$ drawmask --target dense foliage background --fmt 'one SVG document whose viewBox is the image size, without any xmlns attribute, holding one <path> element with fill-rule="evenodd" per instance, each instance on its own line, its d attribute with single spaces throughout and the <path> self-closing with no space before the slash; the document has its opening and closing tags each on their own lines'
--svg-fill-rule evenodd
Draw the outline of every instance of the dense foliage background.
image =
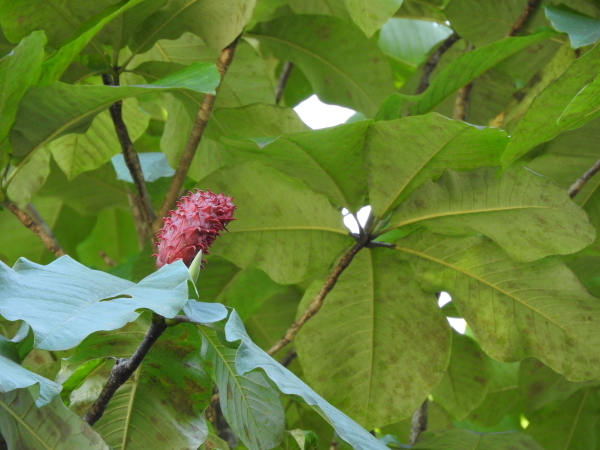
<svg viewBox="0 0 600 450">
<path fill-rule="evenodd" d="M 591 0 L 122 0 L 1 0 L 0 5 L 0 162 L 2 211 L 0 221 L 0 448 L 65 449 L 83 448 L 232 449 L 398 448 L 441 449 L 599 449 L 600 403 L 600 249 L 595 239 L 600 222 L 600 162 L 600 82 L 600 4 Z M 181 261 L 155 271 L 153 236 L 177 197 L 195 187 L 234 196 L 236 219 L 214 245 L 195 287 Z M 357 111 L 345 124 L 325 130 L 309 130 L 292 108 L 312 95 Z M 136 359 L 146 349 L 100 414 L 91 418 L 110 373 Z M 372 212 L 357 234 L 343 225 L 343 209 L 354 215 L 368 204 Z M 465 335 L 452 331 L 446 317 L 463 317 L 468 325 Z M 447 291 L 453 300 L 440 309 L 436 293 Z M 156 342 L 150 340 L 154 328 L 162 327 Z"/>
</svg>

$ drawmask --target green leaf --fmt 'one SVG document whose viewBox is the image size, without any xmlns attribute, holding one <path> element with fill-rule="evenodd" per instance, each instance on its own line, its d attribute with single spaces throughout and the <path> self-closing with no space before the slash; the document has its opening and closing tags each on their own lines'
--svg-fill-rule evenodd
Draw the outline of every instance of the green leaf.
<svg viewBox="0 0 600 450">
<path fill-rule="evenodd" d="M 79 449 L 108 450 L 109 446 L 102 440 L 99 434 L 80 418 L 66 408 L 59 398 L 55 398 L 51 403 L 36 409 L 32 393 L 27 390 L 16 390 L 5 394 L 0 394 L 0 433 L 5 440 L 9 449 L 23 449 L 64 450 Z"/>
<path fill-rule="evenodd" d="M 530 422 L 526 431 L 542 445 L 545 450 L 568 450 L 591 449 L 597 448 L 598 425 L 598 416 L 600 412 L 598 404 L 599 388 L 587 388 L 577 392 L 563 402 L 550 405 L 527 418 Z"/>
<path fill-rule="evenodd" d="M 475 0 L 452 0 L 443 9 L 446 19 L 452 24 L 452 28 L 463 38 L 470 42 L 476 47 L 481 47 L 503 38 L 509 34 L 513 25 L 521 15 L 527 6 L 527 0 L 520 0 L 493 2 L 479 2 Z"/>
<path fill-rule="evenodd" d="M 144 279 L 138 285 L 102 272 L 92 270 L 76 262 L 66 255 L 45 266 L 35 264 L 21 258 L 12 269 L 0 262 L 0 276 L 4 281 L 0 288 L 0 313 L 9 320 L 26 320 L 35 332 L 35 348 L 50 350 L 61 350 L 74 347 L 88 335 L 96 331 L 117 329 L 139 317 L 138 308 L 150 309 L 161 315 L 171 318 L 177 315 L 187 300 L 187 281 L 190 275 L 183 263 L 177 262 L 164 266 L 157 272 Z"/>
<path fill-rule="evenodd" d="M 106 163 L 112 156 L 121 152 L 121 148 L 109 111 L 103 111 L 94 118 L 90 126 L 84 133 L 76 134 L 67 134 L 51 141 L 48 145 L 54 159 L 66 175 L 69 180 L 86 171 L 94 170 Z M 141 136 L 148 126 L 149 116 L 140 110 L 136 99 L 128 99 L 123 102 L 122 110 L 124 122 L 126 123 L 130 138 L 134 142 Z"/>
<path fill-rule="evenodd" d="M 352 241 L 343 225 L 341 215 L 325 197 L 315 193 L 298 180 L 289 178 L 270 168 L 254 163 L 250 163 L 227 169 L 223 169 L 203 180 L 202 187 L 233 196 L 238 207 L 235 214 L 236 220 L 228 226 L 229 232 L 221 236 L 215 243 L 211 253 L 228 259 L 243 268 L 257 267 L 263 270 L 276 282 L 286 284 L 298 282 L 326 268 L 337 255 Z"/>
<path fill-rule="evenodd" d="M 50 172 L 50 152 L 47 148 L 43 148 L 35 154 L 28 161 L 16 175 L 8 187 L 7 192 L 8 198 L 16 203 L 19 207 L 23 208 L 30 201 L 32 197 L 44 183 Z"/>
<path fill-rule="evenodd" d="M 204 370 L 199 355 L 201 342 L 197 329 L 192 324 L 179 324 L 166 330 L 152 347 L 133 376 L 122 385 L 110 402 L 103 417 L 93 426 L 113 448 L 154 448 L 158 447 L 196 450 L 208 434 L 203 412 L 209 404 L 212 393 L 212 382 Z M 108 355 L 118 358 L 129 358 L 138 347 L 148 328 L 147 320 L 128 324 L 121 330 L 110 332 L 100 332 L 90 336 L 77 347 L 73 355 L 63 363 L 64 367 L 58 378 L 63 380 L 87 361 Z M 106 364 L 71 395 L 71 409 L 83 416 L 97 397 L 110 372 L 112 364 Z"/>
<path fill-rule="evenodd" d="M 409 117 L 398 120 L 377 122 L 370 127 L 365 154 L 365 162 L 369 187 L 369 195 L 374 215 L 379 218 L 383 218 L 422 184 L 429 180 L 439 178 L 445 169 L 466 170 L 484 166 L 491 166 L 499 164 L 499 159 L 507 141 L 506 133 L 492 128 L 479 128 L 460 121 L 453 121 L 434 112 L 425 116 Z M 390 147 L 390 142 L 397 143 Z"/>
<path fill-rule="evenodd" d="M 480 236 L 457 238 L 438 236 L 428 232 L 417 232 L 396 242 L 395 249 L 405 254 L 411 263 L 415 274 L 428 292 L 448 291 L 483 348 L 493 359 L 510 362 L 535 356 L 570 380 L 585 380 L 597 377 L 600 369 L 599 335 L 596 331 L 600 312 L 597 299 L 591 296 L 575 276 L 558 257 L 551 257 L 531 263 L 515 262 L 490 240 Z"/>
<path fill-rule="evenodd" d="M 311 431 L 307 431 L 298 429 L 294 429 L 296 430 L 286 431 L 285 437 L 283 446 L 284 450 L 318 450 L 318 439 L 315 433 Z"/>
<path fill-rule="evenodd" d="M 225 3 L 215 0 L 171 0 L 166 6 L 149 17 L 138 27 L 129 44 L 133 54 L 148 51 L 158 39 L 177 39 L 186 31 L 192 32 L 201 38 L 212 49 L 218 52 L 232 42 L 241 32 L 250 19 L 255 1 L 236 0 Z"/>
<path fill-rule="evenodd" d="M 567 254 L 580 250 L 590 244 L 595 239 L 595 229 L 589 224 L 586 213 L 571 201 L 567 193 L 553 182 L 521 167 L 515 167 L 497 176 L 497 168 L 483 168 L 463 173 L 447 170 L 438 182 L 429 181 L 420 188 L 404 203 L 394 211 L 390 220 L 390 228 L 406 227 L 410 230 L 422 226 L 440 234 L 455 235 L 480 233 L 492 239 L 518 261 L 532 261 L 554 254 Z"/>
<path fill-rule="evenodd" d="M 332 15 L 355 23 L 369 37 L 373 35 L 398 9 L 402 5 L 402 0 L 294 0 L 290 0 L 289 4 L 296 14 L 311 14 Z"/>
<path fill-rule="evenodd" d="M 39 396 L 35 395 L 35 403 L 38 408 L 49 403 L 54 397 L 58 395 L 62 387 L 58 384 L 24 368 L 20 365 L 0 354 L 0 393 L 5 394 L 15 390 L 30 387 L 28 386 L 39 385 Z"/>
<path fill-rule="evenodd" d="M 383 450 L 388 449 L 368 432 L 343 413 L 332 406 L 317 394 L 313 390 L 287 369 L 279 364 L 250 340 L 239 317 L 233 310 L 225 327 L 226 339 L 230 342 L 242 341 L 235 357 L 235 367 L 238 374 L 244 374 L 258 368 L 263 369 L 270 380 L 274 382 L 282 393 L 290 395 L 296 395 L 304 399 L 306 403 L 310 405 L 332 425 L 339 436 L 357 450 Z"/>
<path fill-rule="evenodd" d="M 435 388 L 432 393 L 434 400 L 450 413 L 457 420 L 462 420 L 473 410 L 482 403 L 487 393 L 491 372 L 489 359 L 474 340 L 466 336 L 453 332 L 452 337 L 452 351 L 449 365 L 443 379 Z"/>
<path fill-rule="evenodd" d="M 439 432 L 426 432 L 421 435 L 418 443 L 411 448 L 415 449 L 430 450 L 461 450 L 467 448 L 470 450 L 503 450 L 507 449 L 516 450 L 544 450 L 532 437 L 520 432 L 496 433 L 491 433 L 481 434 L 462 429 L 455 429 Z"/>
<path fill-rule="evenodd" d="M 15 120 L 19 103 L 28 88 L 37 82 L 41 73 L 41 66 L 44 56 L 44 46 L 47 41 L 43 31 L 35 31 L 29 36 L 24 38 L 17 47 L 13 49 L 11 53 L 0 60 L 0 81 L 2 100 L 0 107 L 0 152 L 6 152 L 10 150 L 7 138 L 10 130 Z"/>
<path fill-rule="evenodd" d="M 551 140 L 560 133 L 576 127 L 584 125 L 586 121 L 592 120 L 595 116 L 581 114 L 568 119 L 559 120 L 564 111 L 583 89 L 600 71 L 600 46 L 599 44 L 585 54 L 571 63 L 564 73 L 537 95 L 514 130 L 502 159 L 504 168 L 511 164 L 538 144 Z M 593 104 L 583 104 L 593 109 Z M 586 99 L 590 99 L 589 94 L 584 94 Z"/>
<path fill-rule="evenodd" d="M 374 38 L 366 39 L 356 27 L 333 17 L 319 16 L 287 15 L 265 24 L 259 24 L 250 35 L 269 47 L 279 59 L 291 61 L 301 69 L 322 101 L 346 106 L 359 111 L 370 117 L 374 115 L 382 101 L 393 92 L 393 83 L 390 69 L 385 57 L 378 47 Z"/>
<path fill-rule="evenodd" d="M 409 267 L 403 263 L 400 257 L 387 249 L 361 250 L 341 276 L 319 312 L 304 325 L 295 340 L 296 346 L 307 382 L 338 408 L 368 429 L 393 423 L 410 416 L 443 378 L 448 362 L 451 343 L 450 328 L 439 308 L 434 295 L 423 292 L 415 281 Z M 316 280 L 307 291 L 298 310 L 303 311 L 323 285 L 323 280 Z M 429 350 L 425 352 L 415 342 L 422 342 Z M 413 375 L 417 372 L 421 374 L 416 380 Z M 395 401 L 401 396 L 402 402 Z"/>
<path fill-rule="evenodd" d="M 219 81 L 219 75 L 214 64 L 193 63 L 190 67 L 149 85 L 132 86 L 70 85 L 57 82 L 43 87 L 31 87 L 21 102 L 15 123 L 10 135 L 15 157 L 27 157 L 55 138 L 68 133 L 81 133 L 86 132 L 95 116 L 118 100 L 147 93 L 178 89 L 187 89 L 199 92 L 213 93 Z"/>
<path fill-rule="evenodd" d="M 407 97 L 414 102 L 411 108 L 411 114 L 416 115 L 423 114 L 431 110 L 454 92 L 471 81 L 510 56 L 530 46 L 541 42 L 552 37 L 555 33 L 549 30 L 544 30 L 525 37 L 509 37 L 499 40 L 465 53 L 452 61 L 432 80 L 427 90 L 420 95 Z"/>
<path fill-rule="evenodd" d="M 551 22 L 553 27 L 558 31 L 568 33 L 572 48 L 578 48 L 595 43 L 600 37 L 600 20 L 582 14 L 564 5 L 556 6 L 544 6 L 546 16 Z"/>
<path fill-rule="evenodd" d="M 276 446 L 283 440 L 284 424 L 284 412 L 279 395 L 270 385 L 263 374 L 256 372 L 241 375 L 236 369 L 235 362 L 237 350 L 226 347 L 220 340 L 215 331 L 202 327 L 200 331 L 203 337 L 202 357 L 211 377 L 217 385 L 220 394 L 219 401 L 224 417 L 237 436 L 252 450 L 266 450 Z"/>
<path fill-rule="evenodd" d="M 237 157 L 270 165 L 291 176 L 299 177 L 315 191 L 327 196 L 338 204 L 354 212 L 364 205 L 367 189 L 365 172 L 362 161 L 362 155 L 371 121 L 361 121 L 351 124 L 344 124 L 333 128 L 289 134 L 283 136 L 263 148 L 254 148 L 234 151 Z"/>
<path fill-rule="evenodd" d="M 75 369 L 62 383 L 62 390 L 60 394 L 62 400 L 68 407 L 70 403 L 70 397 L 73 391 L 81 386 L 81 385 L 90 374 L 107 361 L 107 358 L 96 358 L 85 362 Z"/>
</svg>

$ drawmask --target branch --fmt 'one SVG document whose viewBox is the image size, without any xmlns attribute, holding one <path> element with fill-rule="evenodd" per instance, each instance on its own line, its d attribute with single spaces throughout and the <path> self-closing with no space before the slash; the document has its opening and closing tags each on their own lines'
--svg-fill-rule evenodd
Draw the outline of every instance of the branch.
<svg viewBox="0 0 600 450">
<path fill-rule="evenodd" d="M 287 367 L 297 356 L 296 350 L 295 349 L 291 349 L 279 362 L 282 366 Z"/>
<path fill-rule="evenodd" d="M 467 117 L 469 100 L 471 91 L 473 86 L 473 82 L 470 82 L 458 90 L 453 111 L 452 118 L 457 120 L 461 120 L 465 121 Z M 470 42 L 465 50 L 465 53 L 473 50 L 474 47 Z"/>
<path fill-rule="evenodd" d="M 155 315 L 146 335 L 140 345 L 129 359 L 122 358 L 117 360 L 111 371 L 106 384 L 103 388 L 99 396 L 84 417 L 84 421 L 91 425 L 95 424 L 103 415 L 109 402 L 119 387 L 125 383 L 137 369 L 152 346 L 161 335 L 167 328 L 165 320 L 162 316 Z"/>
<path fill-rule="evenodd" d="M 283 95 L 284 89 L 293 68 L 294 64 L 290 61 L 286 61 L 283 66 L 282 70 L 279 77 L 277 85 L 275 89 L 275 103 L 277 106 L 280 102 Z"/>
<path fill-rule="evenodd" d="M 334 287 L 339 277 L 342 273 L 350 264 L 355 255 L 363 248 L 367 245 L 369 236 L 365 235 L 342 257 L 337 265 L 327 279 L 320 291 L 313 300 L 309 306 L 304 312 L 285 333 L 283 337 L 272 346 L 267 353 L 272 356 L 292 341 L 295 337 L 303 325 L 313 316 L 317 313 L 322 306 L 326 297 Z"/>
<path fill-rule="evenodd" d="M 422 432 L 423 432 L 427 429 L 428 411 L 428 400 L 426 399 L 422 404 L 415 412 L 412 417 L 411 429 L 410 440 L 410 446 L 413 446 L 418 440 Z"/>
<path fill-rule="evenodd" d="M 511 31 L 507 34 L 507 38 L 508 37 L 516 36 L 522 28 L 531 15 L 535 10 L 539 4 L 541 0 L 528 0 L 527 4 L 521 15 L 515 22 L 511 27 Z"/>
<path fill-rule="evenodd" d="M 167 214 L 170 209 L 174 207 L 176 201 L 180 195 L 180 191 L 208 123 L 219 89 L 230 65 L 234 56 L 235 50 L 241 34 L 229 45 L 221 51 L 217 63 L 217 68 L 221 77 L 221 81 L 216 90 L 217 94 L 206 94 L 201 105 L 185 148 L 182 154 L 177 168 L 170 185 L 156 220 L 154 221 L 152 229 L 153 235 L 162 225 L 163 219 Z"/>
<path fill-rule="evenodd" d="M 142 171 L 140 160 L 129 135 L 127 127 L 123 120 L 122 113 L 122 101 L 117 101 L 108 108 L 113 122 L 118 139 L 120 143 L 125 162 L 128 168 L 141 201 L 143 207 L 142 209 L 144 216 L 145 222 L 149 227 L 155 219 L 154 213 Z M 119 77 L 117 73 L 111 80 L 110 74 L 102 74 L 103 83 L 108 86 L 119 86 Z"/>
<path fill-rule="evenodd" d="M 600 160 L 599 160 L 589 169 L 569 188 L 568 193 L 571 198 L 574 198 L 582 189 L 585 185 L 600 169 Z"/>
<path fill-rule="evenodd" d="M 423 70 L 420 83 L 415 93 L 417 95 L 425 91 L 429 86 L 429 78 L 436 67 L 440 59 L 445 52 L 455 43 L 460 40 L 460 36 L 455 32 L 454 32 L 440 45 L 434 53 L 430 55 L 425 64 Z"/>
<path fill-rule="evenodd" d="M 62 256 L 66 254 L 54 236 L 50 233 L 46 231 L 44 225 L 38 223 L 27 213 L 19 208 L 16 204 L 9 200 L 2 202 L 3 206 L 13 213 L 22 224 L 33 232 L 39 237 L 46 249 L 50 251 L 58 257 Z"/>
</svg>

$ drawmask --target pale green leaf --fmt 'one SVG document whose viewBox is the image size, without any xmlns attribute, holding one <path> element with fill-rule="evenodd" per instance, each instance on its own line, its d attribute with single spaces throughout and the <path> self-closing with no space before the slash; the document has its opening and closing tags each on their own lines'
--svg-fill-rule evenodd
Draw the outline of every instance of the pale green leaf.
<svg viewBox="0 0 600 450">
<path fill-rule="evenodd" d="M 463 173 L 447 170 L 438 182 L 429 181 L 415 191 L 409 199 L 394 211 L 390 220 L 390 228 L 406 227 L 412 229 L 423 226 L 437 233 L 451 235 L 480 233 L 494 240 L 513 257 L 521 261 L 532 261 L 553 254 L 568 254 L 582 249 L 594 241 L 596 232 L 584 211 L 573 202 L 565 191 L 550 180 L 521 167 L 516 167 L 499 174 L 497 168 L 483 168 Z"/>
<path fill-rule="evenodd" d="M 270 48 L 279 59 L 291 61 L 301 69 L 322 101 L 346 106 L 361 112 L 370 117 L 375 114 L 380 103 L 393 92 L 393 82 L 391 72 L 385 56 L 377 46 L 375 38 L 368 39 L 354 26 L 332 17 L 300 15 L 287 15 L 265 24 L 259 24 L 253 31 L 251 35 Z"/>
<path fill-rule="evenodd" d="M 474 340 L 466 336 L 453 332 L 452 337 L 452 348 L 450 362 L 444 377 L 432 392 L 433 398 L 457 420 L 462 420 L 483 401 L 487 393 L 490 380 L 491 370 L 489 359 Z"/>
<path fill-rule="evenodd" d="M 67 409 L 59 398 L 55 398 L 51 403 L 38 409 L 35 405 L 32 394 L 29 390 L 21 389 L 0 395 L 0 433 L 6 442 L 9 449 L 71 450 L 78 449 L 109 450 L 109 446 L 103 441 L 99 434 L 79 417 Z"/>
<path fill-rule="evenodd" d="M 35 334 L 35 348 L 50 350 L 61 350 L 72 348 L 94 331 L 117 329 L 138 317 L 140 308 L 150 309 L 166 317 L 175 317 L 187 301 L 187 282 L 189 275 L 186 267 L 179 261 L 165 266 L 137 284 L 100 272 L 89 269 L 66 255 L 45 266 L 39 265 L 21 258 L 12 269 L 0 262 L 0 275 L 4 282 L 0 287 L 0 314 L 10 320 L 24 320 L 29 323 Z"/>
<path fill-rule="evenodd" d="M 233 310 L 225 327 L 226 339 L 230 342 L 242 341 L 235 356 L 235 366 L 237 373 L 244 374 L 259 368 L 263 369 L 272 382 L 276 384 L 280 391 L 285 394 L 299 396 L 332 425 L 339 436 L 357 450 L 384 450 L 388 448 L 346 415 L 332 406 L 292 373 L 277 362 L 250 340 L 239 317 Z"/>
<path fill-rule="evenodd" d="M 493 242 L 481 236 L 458 238 L 437 236 L 429 232 L 417 232 L 396 242 L 395 249 L 405 254 L 413 266 L 414 273 L 429 292 L 448 291 L 462 315 L 472 329 L 480 345 L 491 357 L 503 361 L 512 362 L 535 356 L 570 380 L 584 380 L 596 378 L 600 370 L 600 338 L 597 323 L 600 319 L 600 307 L 596 298 L 592 297 L 575 276 L 558 257 L 551 257 L 531 263 L 515 262 Z"/>
<path fill-rule="evenodd" d="M 168 165 L 165 155 L 161 153 L 150 152 L 152 153 L 138 153 L 143 176 L 146 182 L 152 182 L 164 177 L 172 177 L 176 171 Z M 129 170 L 125 162 L 123 154 L 117 154 L 110 159 L 117 174 L 117 178 L 133 184 L 133 179 Z"/>
<path fill-rule="evenodd" d="M 253 162 L 216 172 L 203 181 L 201 187 L 233 196 L 237 205 L 235 214 L 236 220 L 228 226 L 229 232 L 222 235 L 214 244 L 210 254 L 223 256 L 243 268 L 255 266 L 263 270 L 276 282 L 288 284 L 300 281 L 328 267 L 331 262 L 345 247 L 353 242 L 343 224 L 341 215 L 324 196 L 315 193 L 299 180 L 292 179 L 270 168 Z"/>
<path fill-rule="evenodd" d="M 267 450 L 278 445 L 283 438 L 285 415 L 278 392 L 273 389 L 262 373 L 255 372 L 244 374 L 238 373 L 235 363 L 237 350 L 225 346 L 214 331 L 206 328 L 199 328 L 203 338 L 202 357 L 212 378 L 218 387 L 220 394 L 219 399 L 224 418 L 242 442 L 252 450 Z"/>
<path fill-rule="evenodd" d="M 43 406 L 49 403 L 59 393 L 61 389 L 60 385 L 37 374 L 30 371 L 2 355 L 0 355 L 0 393 L 5 394 L 15 390 L 24 388 L 35 385 L 39 385 L 39 395 L 34 399 L 37 407 Z"/>
<path fill-rule="evenodd" d="M 338 408 L 368 429 L 393 423 L 410 416 L 444 376 L 448 362 L 451 342 L 450 328 L 438 306 L 434 295 L 423 292 L 414 280 L 411 272 L 398 255 L 386 249 L 362 250 L 341 276 L 319 312 L 304 325 L 295 340 L 297 349 L 307 382 Z M 303 312 L 323 285 L 323 280 L 317 280 L 307 291 L 299 309 Z M 414 342 L 420 342 L 429 350 L 424 352 L 422 347 Z M 412 375 L 417 372 L 421 374 L 417 379 Z"/>
<path fill-rule="evenodd" d="M 399 120 L 377 122 L 370 127 L 366 145 L 365 158 L 370 200 L 375 217 L 383 218 L 395 207 L 427 180 L 439 178 L 447 167 L 457 170 L 466 170 L 488 165 L 497 165 L 502 151 L 506 145 L 507 139 L 505 132 L 491 128 L 481 128 L 448 119 L 436 113 L 423 116 L 403 118 Z"/>
<path fill-rule="evenodd" d="M 600 37 L 600 20 L 585 15 L 565 6 L 545 6 L 545 12 L 547 17 L 551 22 L 553 27 L 558 31 L 568 33 L 572 47 L 577 48 L 588 45 L 594 44 Z"/>
</svg>

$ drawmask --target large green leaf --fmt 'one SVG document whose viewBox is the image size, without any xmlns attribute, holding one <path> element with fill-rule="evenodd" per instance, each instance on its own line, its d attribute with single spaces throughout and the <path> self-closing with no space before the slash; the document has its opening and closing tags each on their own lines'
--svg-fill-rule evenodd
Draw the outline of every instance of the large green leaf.
<svg viewBox="0 0 600 450">
<path fill-rule="evenodd" d="M 568 254 L 582 249 L 594 241 L 595 229 L 589 224 L 586 213 L 571 201 L 567 193 L 553 182 L 521 167 L 516 167 L 498 175 L 496 168 L 483 168 L 463 173 L 447 170 L 438 182 L 429 181 L 415 192 L 409 199 L 394 211 L 390 220 L 390 227 L 410 229 L 423 226 L 437 233 L 454 235 L 480 233 L 495 241 L 512 256 L 521 261 L 532 261 L 553 254 Z"/>
<path fill-rule="evenodd" d="M 600 409 L 598 399 L 599 393 L 598 388 L 590 387 L 577 392 L 564 401 L 550 405 L 532 415 L 528 416 L 529 425 L 526 431 L 532 436 L 547 450 L 571 450 L 596 449 L 598 444 L 598 419 L 600 415 Z"/>
<path fill-rule="evenodd" d="M 158 39 L 177 39 L 186 31 L 190 31 L 200 37 L 215 51 L 219 51 L 232 42 L 241 32 L 250 19 L 255 0 L 236 0 L 225 3 L 217 0 L 170 0 L 166 6 L 150 16 L 139 26 L 130 43 L 133 54 L 148 51 Z"/>
<path fill-rule="evenodd" d="M 482 403 L 487 393 L 490 381 L 491 369 L 489 359 L 474 340 L 468 337 L 454 332 L 452 336 L 452 351 L 449 365 L 443 378 L 432 392 L 433 398 L 457 420 L 462 420 L 473 410 Z"/>
<path fill-rule="evenodd" d="M 236 434 L 250 450 L 267 450 L 276 446 L 282 441 L 284 434 L 284 412 L 278 392 L 271 388 L 265 377 L 262 373 L 255 372 L 244 374 L 238 373 L 235 364 L 237 350 L 225 346 L 214 331 L 206 328 L 200 328 L 203 338 L 202 357 L 209 373 L 219 389 L 219 398 L 221 409 L 226 420 Z"/>
<path fill-rule="evenodd" d="M 93 429 L 79 417 L 67 409 L 59 398 L 55 398 L 51 403 L 38 409 L 34 403 L 34 397 L 29 390 L 21 389 L 4 394 L 0 394 L 0 433 L 6 442 L 9 449 L 71 450 L 76 448 L 80 449 L 109 450 L 109 447 Z"/>
<path fill-rule="evenodd" d="M 60 385 L 37 374 L 26 369 L 15 362 L 0 354 L 0 393 L 5 394 L 15 390 L 30 387 L 28 386 L 39 385 L 39 395 L 34 398 L 36 406 L 39 407 L 46 405 L 62 390 Z"/>
<path fill-rule="evenodd" d="M 152 84 L 137 86 L 69 85 L 58 82 L 42 87 L 31 87 L 20 104 L 15 123 L 10 136 L 15 156 L 25 158 L 21 164 L 34 152 L 54 139 L 68 133 L 83 133 L 88 129 L 94 117 L 116 101 L 146 93 L 177 89 L 186 89 L 198 92 L 213 92 L 219 81 L 219 74 L 214 65 L 210 64 L 195 63 L 189 67 Z"/>
<path fill-rule="evenodd" d="M 235 367 L 238 374 L 245 374 L 258 368 L 263 369 L 271 381 L 275 383 L 281 392 L 290 395 L 295 395 L 301 397 L 330 423 L 341 438 L 357 450 L 385 450 L 387 447 L 343 413 L 335 408 L 318 395 L 314 391 L 291 372 L 277 362 L 250 340 L 239 317 L 233 310 L 225 327 L 226 339 L 231 342 L 242 341 L 235 356 Z"/>
<path fill-rule="evenodd" d="M 454 429 L 450 430 L 437 432 L 426 432 L 421 435 L 417 444 L 410 448 L 424 450 L 461 450 L 465 449 L 474 450 L 545 450 L 534 439 L 524 433 L 511 431 L 506 433 L 476 433 L 463 429 Z"/>
<path fill-rule="evenodd" d="M 63 256 L 44 267 L 23 259 L 19 260 L 12 269 L 0 262 L 0 276 L 4 282 L 0 285 L 0 314 L 10 320 L 24 320 L 30 324 L 35 334 L 35 348 L 50 350 L 61 350 L 74 347 L 88 335 L 96 331 L 117 329 L 139 317 L 139 308 L 146 308 L 166 317 L 175 317 L 187 301 L 187 282 L 189 275 L 187 268 L 180 261 L 164 266 L 158 271 L 136 284 L 105 273 L 92 270 L 76 262 L 68 256 Z"/>
<path fill-rule="evenodd" d="M 33 155 L 16 175 L 8 187 L 6 192 L 9 199 L 16 203 L 19 207 L 23 208 L 30 201 L 32 197 L 44 183 L 50 172 L 50 151 L 44 147 Z"/>
<path fill-rule="evenodd" d="M 168 328 L 150 350 L 141 365 L 131 378 L 120 387 L 110 402 L 105 413 L 94 427 L 112 447 L 124 449 L 163 447 L 196 450 L 208 434 L 202 411 L 208 406 L 212 392 L 212 382 L 204 370 L 198 354 L 200 347 L 200 337 L 196 328 L 188 323 Z M 138 321 L 127 325 L 119 331 L 97 333 L 87 338 L 75 349 L 75 353 L 66 361 L 58 379 L 64 380 L 86 361 L 101 357 L 128 358 L 138 347 L 148 328 L 148 321 Z M 112 364 L 106 364 L 71 395 L 71 409 L 83 416 L 99 393 L 109 374 Z"/>
<path fill-rule="evenodd" d="M 564 73 L 537 95 L 511 135 L 510 141 L 502 158 L 504 166 L 508 166 L 537 145 L 550 140 L 562 132 L 585 124 L 585 122 L 594 119 L 593 115 L 578 115 L 568 120 L 559 120 L 563 112 L 584 87 L 600 72 L 600 45 L 597 45 L 584 55 L 577 59 L 566 69 Z"/>
<path fill-rule="evenodd" d="M 311 14 L 332 15 L 353 22 L 360 27 L 367 36 L 372 36 L 398 9 L 402 5 L 402 0 L 290 0 L 289 2 L 292 9 L 298 14 Z"/>
<path fill-rule="evenodd" d="M 0 81 L 2 100 L 0 104 L 0 152 L 5 152 L 9 150 L 9 144 L 7 139 L 9 131 L 16 117 L 18 105 L 26 91 L 29 87 L 37 82 L 41 73 L 41 64 L 44 57 L 44 47 L 46 40 L 44 33 L 40 31 L 35 31 L 29 36 L 23 39 L 19 45 L 8 55 L 0 60 Z"/>
<path fill-rule="evenodd" d="M 424 293 L 413 279 L 411 271 L 397 254 L 386 249 L 362 250 L 341 276 L 319 312 L 303 326 L 295 342 L 307 381 L 335 406 L 343 411 L 367 429 L 394 423 L 411 415 L 444 376 L 450 354 L 450 328 L 433 295 Z M 323 280 L 317 280 L 307 291 L 299 309 L 303 311 L 323 284 Z M 421 342 L 429 350 L 425 352 L 414 342 Z M 413 377 L 416 372 L 421 374 L 417 379 Z"/>
<path fill-rule="evenodd" d="M 416 189 L 428 180 L 439 178 L 446 168 L 458 170 L 466 170 L 484 166 L 491 166 L 499 164 L 499 159 L 507 141 L 506 133 L 489 127 L 481 129 L 460 121 L 453 121 L 433 112 L 424 116 L 410 117 L 398 120 L 377 122 L 370 127 L 366 145 L 365 158 L 369 188 L 369 196 L 374 215 L 379 218 L 383 218 L 395 207 L 403 201 Z"/>
<path fill-rule="evenodd" d="M 315 91 L 323 101 L 349 107 L 359 111 L 368 116 L 374 115 L 382 101 L 393 92 L 393 81 L 387 60 L 377 46 L 375 38 L 366 39 L 356 27 L 333 17 L 301 15 L 287 15 L 265 24 L 259 24 L 253 31 L 251 35 L 266 45 L 282 60 L 289 60 L 298 66 L 310 81 Z"/>
<path fill-rule="evenodd" d="M 52 141 L 48 145 L 56 162 L 66 175 L 69 180 L 83 172 L 96 169 L 107 162 L 114 155 L 121 152 L 121 146 L 118 140 L 111 117 L 108 111 L 103 111 L 94 118 L 92 124 L 83 134 L 68 134 Z M 123 117 L 132 141 L 138 139 L 143 133 L 149 123 L 149 116 L 140 111 L 136 99 L 128 99 L 123 102 Z"/>
<path fill-rule="evenodd" d="M 433 292 L 447 291 L 472 329 L 483 349 L 493 358 L 503 361 L 515 361 L 535 356 L 570 380 L 584 380 L 596 378 L 600 372 L 600 336 L 597 332 L 600 309 L 597 299 L 591 296 L 575 276 L 558 257 L 551 257 L 531 263 L 519 263 L 514 261 L 490 240 L 480 236 L 457 238 L 437 236 L 429 232 L 417 232 L 396 242 L 395 249 L 405 254 L 413 266 L 414 272 L 426 290 Z"/>
<path fill-rule="evenodd" d="M 249 163 L 216 172 L 203 181 L 200 187 L 234 196 L 237 207 L 235 214 L 236 220 L 228 226 L 228 231 L 216 241 L 211 253 L 224 257 L 244 268 L 254 266 L 264 270 L 275 282 L 289 284 L 301 281 L 316 273 L 326 269 L 336 256 L 352 241 L 343 225 L 341 215 L 324 196 L 315 193 L 298 180 L 292 179 L 270 168 L 254 163 Z"/>
</svg>

